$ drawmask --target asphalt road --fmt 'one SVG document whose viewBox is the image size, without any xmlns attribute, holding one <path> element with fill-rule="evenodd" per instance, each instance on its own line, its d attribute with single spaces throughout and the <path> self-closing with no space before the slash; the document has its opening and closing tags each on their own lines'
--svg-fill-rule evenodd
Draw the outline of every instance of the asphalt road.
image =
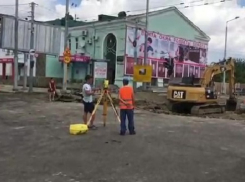
<svg viewBox="0 0 245 182">
<path fill-rule="evenodd" d="M 7 182 L 245 182 L 245 122 L 203 118 L 174 116 L 136 111 L 135 117 L 137 136 L 118 136 L 119 127 L 113 112 L 109 111 L 107 127 L 103 128 L 102 123 L 101 107 L 99 108 L 96 121 L 99 128 L 84 135 L 74 137 L 68 134 L 69 123 L 78 123 L 82 121 L 82 105 L 78 103 L 48 103 L 46 97 L 39 95 L 30 96 L 18 94 L 0 94 L 0 182 Z"/>
</svg>

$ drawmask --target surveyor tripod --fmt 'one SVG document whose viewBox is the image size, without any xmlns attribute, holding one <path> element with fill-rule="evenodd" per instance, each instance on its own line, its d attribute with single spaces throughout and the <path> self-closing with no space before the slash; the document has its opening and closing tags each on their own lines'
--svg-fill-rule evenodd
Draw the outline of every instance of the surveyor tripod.
<svg viewBox="0 0 245 182">
<path fill-rule="evenodd" d="M 87 123 L 87 125 L 89 125 L 92 119 L 92 118 L 96 112 L 98 108 L 99 104 L 100 106 L 101 101 L 103 101 L 103 125 L 106 126 L 106 122 L 108 110 L 108 101 L 109 101 L 112 107 L 117 119 L 119 123 L 121 122 L 120 119 L 119 115 L 114 104 L 113 105 L 113 101 L 108 89 L 108 80 L 105 80 L 104 85 L 104 89 L 103 87 L 102 92 L 99 98 L 98 99 L 94 109 Z"/>
</svg>

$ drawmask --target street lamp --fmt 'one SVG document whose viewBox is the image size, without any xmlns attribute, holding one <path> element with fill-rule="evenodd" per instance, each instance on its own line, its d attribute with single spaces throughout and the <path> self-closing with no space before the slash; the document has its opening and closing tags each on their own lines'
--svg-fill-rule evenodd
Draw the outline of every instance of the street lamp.
<svg viewBox="0 0 245 182">
<path fill-rule="evenodd" d="M 227 39 L 228 27 L 228 23 L 235 20 L 239 18 L 239 16 L 236 16 L 236 17 L 230 20 L 226 21 L 225 37 L 225 42 L 224 57 L 224 61 L 226 59 L 227 45 Z M 226 77 L 226 73 L 224 70 L 223 75 L 223 94 L 226 94 L 226 88 L 225 81 Z M 224 64 L 226 65 L 226 61 Z"/>
</svg>

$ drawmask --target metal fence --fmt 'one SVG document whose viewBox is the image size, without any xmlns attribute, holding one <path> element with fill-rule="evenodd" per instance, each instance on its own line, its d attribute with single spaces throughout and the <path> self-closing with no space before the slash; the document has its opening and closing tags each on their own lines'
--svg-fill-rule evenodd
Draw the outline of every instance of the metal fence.
<svg viewBox="0 0 245 182">
<path fill-rule="evenodd" d="M 60 53 L 60 49 L 61 39 L 63 39 L 62 35 L 62 31 L 63 31 L 61 27 L 37 22 L 34 23 L 34 47 L 30 47 L 30 37 L 31 21 L 19 20 L 18 41 L 18 47 L 19 51 L 24 52 L 29 52 L 30 49 L 34 49 L 39 53 L 44 53 L 50 55 L 59 55 Z M 15 21 L 14 17 L 8 17 L 4 16 L 2 17 L 1 28 L 1 48 L 6 49 L 13 50 L 15 46 L 14 45 L 14 36 L 15 32 L 14 29 Z"/>
<path fill-rule="evenodd" d="M 242 90 L 245 90 L 245 84 L 240 83 L 236 83 L 235 86 L 235 93 L 237 93 L 239 95 L 245 95 L 244 91 Z M 222 93 L 223 87 L 223 83 L 221 82 L 215 82 L 215 87 L 216 91 Z M 229 94 L 230 92 L 229 87 L 229 83 L 226 83 L 226 93 Z"/>
</svg>

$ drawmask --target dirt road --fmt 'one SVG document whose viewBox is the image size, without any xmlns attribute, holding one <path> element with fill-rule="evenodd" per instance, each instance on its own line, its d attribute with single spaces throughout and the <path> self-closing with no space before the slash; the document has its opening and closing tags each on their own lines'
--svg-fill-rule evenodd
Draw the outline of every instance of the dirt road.
<svg viewBox="0 0 245 182">
<path fill-rule="evenodd" d="M 235 121 L 216 119 L 177 116 L 158 114 L 136 110 L 135 116 L 137 136 L 118 136 L 119 127 L 113 112 L 109 111 L 107 127 L 102 126 L 101 108 L 99 108 L 96 121 L 99 128 L 95 131 L 89 131 L 87 135 L 77 136 L 71 136 L 68 132 L 69 123 L 81 123 L 82 111 L 82 105 L 78 103 L 65 103 L 59 102 L 53 103 L 45 102 L 46 96 L 38 95 L 29 96 L 18 94 L 0 94 L 0 181 L 5 182 L 154 182 L 172 181 L 177 182 L 245 182 L 245 121 Z"/>
</svg>

